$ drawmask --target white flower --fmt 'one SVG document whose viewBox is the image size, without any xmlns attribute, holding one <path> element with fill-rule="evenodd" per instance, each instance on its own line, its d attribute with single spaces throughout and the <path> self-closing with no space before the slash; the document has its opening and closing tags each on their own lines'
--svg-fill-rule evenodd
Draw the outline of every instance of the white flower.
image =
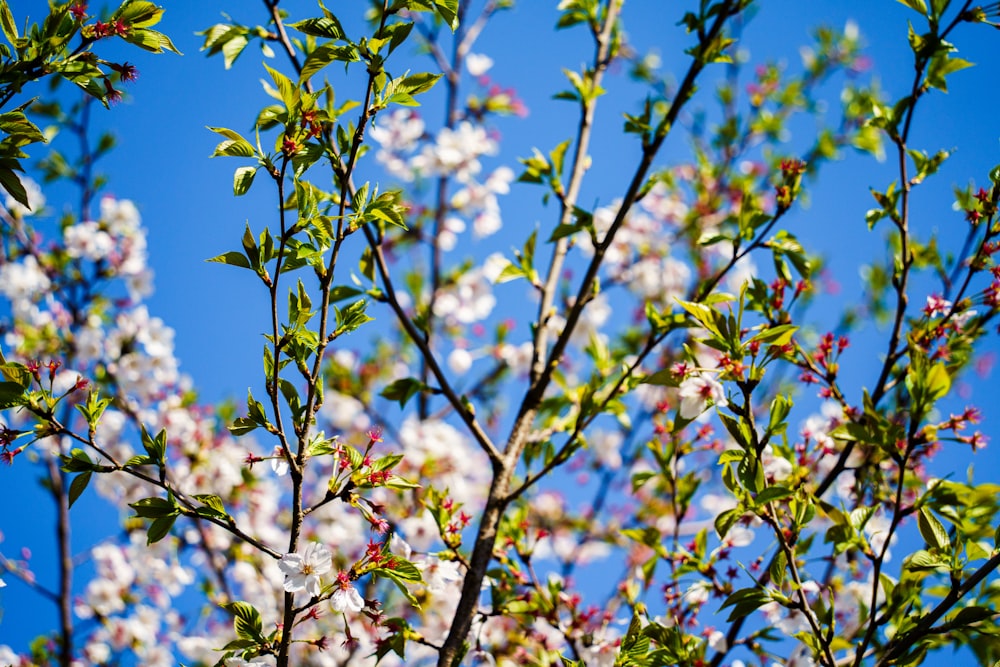
<svg viewBox="0 0 1000 667">
<path fill-rule="evenodd" d="M 473 227 L 476 238 L 482 238 L 496 233 L 502 226 L 499 203 L 496 195 L 508 194 L 510 190 L 510 184 L 515 178 L 515 174 L 509 167 L 501 166 L 492 172 L 483 185 L 470 181 L 465 188 L 456 192 L 452 199 L 452 206 L 457 210 L 467 214 L 474 214 Z"/>
<path fill-rule="evenodd" d="M 285 459 L 283 451 L 280 445 L 275 445 L 270 462 L 271 467 L 277 476 L 285 476 L 289 470 L 289 465 L 287 460 Z"/>
<path fill-rule="evenodd" d="M 493 66 L 494 62 L 491 58 L 483 54 L 470 53 L 466 58 L 465 62 L 468 72 L 473 76 L 477 77 L 483 75 Z"/>
<path fill-rule="evenodd" d="M 697 374 L 689 377 L 680 384 L 678 395 L 681 399 L 679 412 L 682 419 L 691 420 L 701 415 L 711 405 L 723 406 L 727 404 L 722 385 L 711 376 L 703 374 Z"/>
<path fill-rule="evenodd" d="M 365 601 L 351 583 L 346 573 L 342 572 L 338 577 L 338 587 L 331 597 L 331 605 L 334 610 L 341 613 L 348 611 L 355 612 L 361 612 L 365 605 Z"/>
<path fill-rule="evenodd" d="M 459 182 L 466 183 L 482 169 L 478 158 L 483 155 L 491 155 L 497 153 L 497 143 L 487 135 L 486 129 L 464 120 L 456 129 L 443 128 L 439 133 L 434 146 L 426 146 L 420 155 L 413 158 L 412 165 L 418 172 L 433 175 L 446 176 L 453 175 Z"/>
<path fill-rule="evenodd" d="M 284 591 L 292 592 L 306 591 L 309 595 L 315 597 L 320 594 L 320 577 L 332 569 L 332 554 L 323 544 L 312 542 L 307 545 L 302 553 L 289 553 L 282 557 L 278 565 L 285 576 Z"/>
<path fill-rule="evenodd" d="M 706 582 L 695 582 L 683 595 L 683 600 L 690 606 L 698 606 L 704 604 L 709 598 L 711 590 L 710 584 Z"/>
<path fill-rule="evenodd" d="M 489 281 L 482 269 L 474 269 L 461 275 L 454 284 L 439 291 L 434 304 L 434 314 L 440 317 L 445 317 L 463 324 L 470 324 L 485 319 L 491 312 L 496 303 Z"/>
<path fill-rule="evenodd" d="M 731 547 L 741 547 L 746 546 L 753 542 L 755 535 L 754 531 L 748 528 L 738 525 L 732 527 L 726 536 L 725 543 Z"/>
<path fill-rule="evenodd" d="M 449 355 L 447 361 L 449 368 L 457 375 L 464 375 L 471 368 L 473 361 L 472 355 L 467 350 L 460 348 L 455 348 Z"/>
<path fill-rule="evenodd" d="M 0 266 L 0 292 L 13 301 L 24 299 L 30 299 L 48 290 L 51 282 L 39 264 L 34 256 L 28 255 L 20 262 L 9 262 Z"/>
<path fill-rule="evenodd" d="M 466 227 L 465 223 L 462 219 L 455 216 L 448 216 L 445 219 L 435 238 L 436 243 L 439 248 L 444 251 L 448 251 L 453 250 L 458 240 L 458 235 L 465 231 Z"/>
<path fill-rule="evenodd" d="M 100 229 L 97 222 L 88 221 L 67 227 L 64 232 L 64 238 L 68 256 L 78 258 L 85 258 L 93 261 L 97 261 L 107 258 L 115 249 L 114 239 L 106 232 Z"/>
<path fill-rule="evenodd" d="M 270 667 L 272 663 L 261 660 L 248 660 L 238 657 L 231 657 L 225 659 L 224 663 L 225 667 Z"/>
<path fill-rule="evenodd" d="M 725 635 L 720 631 L 713 631 L 708 638 L 708 645 L 713 651 L 725 653 L 728 649 L 728 642 Z"/>
<path fill-rule="evenodd" d="M 423 561 L 415 563 L 417 567 L 423 573 L 429 592 L 440 594 L 445 592 L 450 585 L 461 581 L 462 577 L 457 562 L 442 560 L 435 554 L 429 554 Z"/>
<path fill-rule="evenodd" d="M 483 274 L 490 283 L 496 283 L 502 273 L 511 263 L 501 252 L 496 252 L 488 256 L 482 266 Z"/>
<path fill-rule="evenodd" d="M 780 482 L 788 478 L 793 473 L 793 467 L 791 463 L 782 456 L 775 454 L 771 445 L 766 445 L 761 454 L 761 461 L 764 466 L 765 474 L 771 477 L 776 481 Z"/>
<path fill-rule="evenodd" d="M 377 122 L 371 125 L 369 130 L 373 139 L 381 145 L 376 156 L 390 174 L 405 181 L 412 181 L 414 177 L 414 170 L 408 160 L 407 154 L 413 151 L 425 131 L 425 124 L 418 114 L 410 110 L 398 109 L 387 115 L 379 114 Z"/>
<path fill-rule="evenodd" d="M 620 451 L 624 439 L 622 434 L 616 431 L 608 432 L 601 430 L 597 430 L 590 436 L 590 446 L 593 451 L 596 458 L 600 464 L 612 470 L 616 470 L 620 468 L 622 464 L 622 457 Z"/>
</svg>

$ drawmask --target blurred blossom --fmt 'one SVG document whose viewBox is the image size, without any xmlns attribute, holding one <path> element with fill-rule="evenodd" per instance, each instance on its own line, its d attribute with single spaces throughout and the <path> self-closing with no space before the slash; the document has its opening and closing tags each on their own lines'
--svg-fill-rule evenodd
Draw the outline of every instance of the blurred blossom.
<svg viewBox="0 0 1000 667">
<path fill-rule="evenodd" d="M 435 240 L 437 247 L 444 251 L 452 251 L 457 243 L 458 235 L 465 231 L 466 226 L 464 221 L 456 216 L 447 216 L 438 232 Z"/>
<path fill-rule="evenodd" d="M 487 280 L 493 283 L 496 283 L 504 269 L 511 263 L 502 253 L 496 252 L 488 256 L 484 262 L 482 268 L 483 273 Z"/>
<path fill-rule="evenodd" d="M 622 464 L 621 448 L 624 438 L 620 432 L 616 431 L 609 432 L 598 429 L 588 436 L 589 444 L 598 462 L 602 465 L 612 470 L 616 470 L 620 468 Z"/>
<path fill-rule="evenodd" d="M 369 130 L 372 137 L 380 146 L 375 158 L 386 168 L 389 174 L 406 182 L 413 181 L 414 171 L 409 161 L 409 156 L 425 133 L 425 123 L 415 111 L 404 109 L 396 109 L 387 114 L 379 114 Z"/>
<path fill-rule="evenodd" d="M 705 582 L 696 582 L 689 587 L 682 596 L 686 604 L 692 607 L 703 604 L 708 601 L 711 591 L 710 583 Z"/>
<path fill-rule="evenodd" d="M 96 262 L 107 258 L 114 249 L 115 245 L 111 236 L 100 228 L 97 222 L 88 221 L 67 227 L 64 232 L 64 239 L 67 251 L 70 257 L 87 259 Z"/>
<path fill-rule="evenodd" d="M 480 156 L 496 154 L 498 147 L 496 142 L 488 137 L 486 130 L 467 121 L 462 121 L 455 129 L 445 128 L 441 129 L 433 145 L 426 145 L 422 152 L 413 159 L 412 164 L 418 173 L 437 176 L 454 176 L 460 183 L 466 183 L 481 170 Z"/>
<path fill-rule="evenodd" d="M 669 191 L 663 182 L 659 182 L 641 199 L 641 206 L 654 217 L 674 224 L 681 223 L 688 214 L 689 208 L 683 200 L 678 190 Z"/>
<path fill-rule="evenodd" d="M 482 269 L 474 269 L 461 274 L 454 283 L 441 289 L 436 296 L 433 309 L 436 316 L 464 324 L 469 324 L 483 320 L 491 313 L 496 303 L 490 284 Z"/>
<path fill-rule="evenodd" d="M 498 355 L 508 366 L 514 374 L 519 376 L 527 373 L 531 365 L 533 347 L 531 342 L 524 342 L 519 345 L 515 345 L 508 343 L 504 343 L 499 346 L 497 350 Z"/>
<path fill-rule="evenodd" d="M 455 348 L 448 354 L 447 362 L 450 369 L 457 375 L 464 375 L 471 368 L 473 361 L 472 355 L 467 350 L 460 348 Z"/>
<path fill-rule="evenodd" d="M 20 262 L 9 262 L 0 266 L 0 292 L 13 302 L 32 299 L 45 293 L 51 287 L 51 282 L 34 256 L 28 255 Z"/>
<path fill-rule="evenodd" d="M 456 210 L 468 215 L 473 215 L 473 227 L 476 238 L 482 238 L 496 233 L 502 226 L 499 203 L 496 195 L 508 194 L 510 190 L 510 183 L 515 179 L 515 174 L 509 167 L 501 166 L 492 172 L 483 184 L 478 184 L 470 180 L 464 189 L 459 190 L 452 198 L 451 204 Z"/>
<path fill-rule="evenodd" d="M 335 428 L 342 431 L 350 431 L 363 432 L 371 426 L 371 421 L 362 402 L 353 396 L 331 390 L 325 393 L 323 404 L 321 408 L 321 413 L 330 423 Z"/>
<path fill-rule="evenodd" d="M 491 58 L 483 54 L 471 53 L 466 57 L 465 64 L 470 76 L 478 77 L 486 73 L 493 66 L 494 62 Z"/>
<path fill-rule="evenodd" d="M 245 660 L 239 657 L 232 657 L 224 659 L 224 667 L 271 667 L 274 663 L 271 661 L 264 659 Z"/>
<path fill-rule="evenodd" d="M 788 478 L 793 473 L 793 466 L 788 460 L 781 456 L 775 454 L 771 445 L 767 445 L 761 453 L 761 462 L 764 466 L 765 474 L 774 479 L 775 481 L 780 482 Z"/>
</svg>

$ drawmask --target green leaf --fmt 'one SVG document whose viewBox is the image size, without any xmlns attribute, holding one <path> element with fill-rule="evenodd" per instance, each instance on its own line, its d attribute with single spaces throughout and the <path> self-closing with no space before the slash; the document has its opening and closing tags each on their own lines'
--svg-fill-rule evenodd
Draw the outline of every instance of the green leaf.
<svg viewBox="0 0 1000 667">
<path fill-rule="evenodd" d="M 780 590 L 784 581 L 787 565 L 787 557 L 784 551 L 779 550 L 774 558 L 771 566 L 769 570 L 772 585 Z"/>
<path fill-rule="evenodd" d="M 562 238 L 570 236 L 582 230 L 581 228 L 573 224 L 559 224 L 553 231 L 548 240 L 549 243 L 554 242 Z"/>
<path fill-rule="evenodd" d="M 436 12 L 451 29 L 453 31 L 457 29 L 458 25 L 458 8 L 459 0 L 434 0 L 434 3 Z"/>
<path fill-rule="evenodd" d="M 22 364 L 15 362 L 6 362 L 0 354 L 0 374 L 7 380 L 18 384 L 26 390 L 30 388 L 33 378 L 31 372 Z"/>
<path fill-rule="evenodd" d="M 724 609 L 731 606 L 734 608 L 726 622 L 731 622 L 747 615 L 772 600 L 771 595 L 765 590 L 761 588 L 746 588 L 738 590 L 733 593 L 725 600 L 720 609 Z"/>
<path fill-rule="evenodd" d="M 226 137 L 226 141 L 219 143 L 211 157 L 222 156 L 247 157 L 252 157 L 256 155 L 255 148 L 247 140 L 237 133 L 226 128 L 216 127 L 208 127 L 209 130 Z"/>
<path fill-rule="evenodd" d="M 26 390 L 20 383 L 9 381 L 0 382 L 0 410 L 6 409 L 27 404 L 27 399 Z"/>
<path fill-rule="evenodd" d="M 248 192 L 252 184 L 258 168 L 251 166 L 244 166 L 236 169 L 234 173 L 234 196 L 240 196 Z"/>
<path fill-rule="evenodd" d="M 288 77 L 265 64 L 264 66 L 270 75 L 276 86 L 281 99 L 287 109 L 291 112 L 295 111 L 299 105 L 300 99 L 298 88 L 295 85 Z"/>
<path fill-rule="evenodd" d="M 145 450 L 152 460 L 160 464 L 164 461 L 166 452 L 167 436 L 165 429 L 161 429 L 154 438 L 150 437 L 144 426 L 141 429 L 141 438 L 143 446 Z"/>
<path fill-rule="evenodd" d="M 896 0 L 904 5 L 909 7 L 924 16 L 928 15 L 927 14 L 927 8 L 924 0 Z"/>
<path fill-rule="evenodd" d="M 950 539 L 947 531 L 940 521 L 931 512 L 927 507 L 922 506 L 919 510 L 918 515 L 918 527 L 922 536 L 929 546 L 936 549 L 943 550 L 950 548 Z"/>
<path fill-rule="evenodd" d="M 946 54 L 942 54 L 932 58 L 927 70 L 926 83 L 929 87 L 937 88 L 943 92 L 948 92 L 946 81 L 946 77 L 956 72 L 966 68 L 972 67 L 973 63 L 957 57 L 951 58 Z"/>
<path fill-rule="evenodd" d="M 737 507 L 722 512 L 715 518 L 714 525 L 716 532 L 720 539 L 724 539 L 734 524 L 740 520 L 745 512 L 742 508 Z"/>
<path fill-rule="evenodd" d="M 347 37 L 338 19 L 332 16 L 328 17 L 311 18 L 288 24 L 288 26 L 307 35 L 337 40 L 342 40 Z"/>
<path fill-rule="evenodd" d="M 199 494 L 192 496 L 207 507 L 224 516 L 228 516 L 222 500 L 219 496 L 212 494 Z"/>
<path fill-rule="evenodd" d="M 347 63 L 360 61 L 360 57 L 357 47 L 353 45 L 324 44 L 318 47 L 310 53 L 302 67 L 299 78 L 300 83 L 304 83 L 318 71 L 335 61 Z"/>
<path fill-rule="evenodd" d="M 951 380 L 944 363 L 939 362 L 932 366 L 927 375 L 926 382 L 927 398 L 932 401 L 939 399 L 946 395 L 950 389 L 951 384 Z"/>
<path fill-rule="evenodd" d="M 132 0 L 123 4 L 112 14 L 111 19 L 120 19 L 127 25 L 133 28 L 147 28 L 159 23 L 165 10 L 147 0 Z"/>
<path fill-rule="evenodd" d="M 73 448 L 68 456 L 61 456 L 61 469 L 65 472 L 81 472 L 92 471 L 98 468 L 84 450 L 77 448 Z"/>
<path fill-rule="evenodd" d="M 131 457 L 125 462 L 124 466 L 132 467 L 144 465 L 153 465 L 156 463 L 149 456 L 141 455 L 136 455 Z"/>
<path fill-rule="evenodd" d="M 403 77 L 398 83 L 397 90 L 408 93 L 411 95 L 415 95 L 429 91 L 443 75 L 441 74 L 434 74 L 425 72 Z"/>
<path fill-rule="evenodd" d="M 351 332 L 357 329 L 364 324 L 374 319 L 367 315 L 365 311 L 367 304 L 366 300 L 362 299 L 352 303 L 343 309 L 334 307 L 336 323 L 335 335 L 340 336 Z"/>
<path fill-rule="evenodd" d="M 78 474 L 74 477 L 70 485 L 68 493 L 68 505 L 71 507 L 87 487 L 92 475 L 92 471 L 86 471 Z"/>
<path fill-rule="evenodd" d="M 770 345 L 781 346 L 788 344 L 791 340 L 794 333 L 798 330 L 798 326 L 785 324 L 770 327 L 763 330 L 751 338 L 747 343 L 757 342 Z"/>
<path fill-rule="evenodd" d="M 0 3 L 0 22 L 5 36 L 10 43 L 14 44 L 19 37 L 17 26 L 13 16 L 9 8 L 7 0 L 2 0 Z"/>
<path fill-rule="evenodd" d="M 170 51 L 179 55 L 183 55 L 165 34 L 150 29 L 135 29 L 129 31 L 124 37 L 125 40 L 146 50 L 155 53 L 161 53 L 165 50 Z"/>
<path fill-rule="evenodd" d="M 5 167 L 0 167 L 0 185 L 19 203 L 30 210 L 30 206 L 28 200 L 26 191 L 14 171 Z"/>
<path fill-rule="evenodd" d="M 230 432 L 235 436 L 240 436 L 250 432 L 259 427 L 259 425 L 251 419 L 243 417 L 235 418 L 233 425 L 227 427 Z"/>
<path fill-rule="evenodd" d="M 236 34 L 223 43 L 221 49 L 224 59 L 224 63 L 225 69 L 230 69 L 232 65 L 248 44 L 248 38 L 244 35 Z"/>
<path fill-rule="evenodd" d="M 234 615 L 234 629 L 238 637 L 262 643 L 265 639 L 262 633 L 262 620 L 259 612 L 254 606 L 247 602 L 241 601 L 236 601 L 221 606 Z"/>
<path fill-rule="evenodd" d="M 936 569 L 941 568 L 950 569 L 948 560 L 940 556 L 935 555 L 925 550 L 919 550 L 910 556 L 906 562 L 907 567 L 914 570 Z"/>
<path fill-rule="evenodd" d="M 403 378 L 392 382 L 379 394 L 386 399 L 399 402 L 401 408 L 405 407 L 405 404 L 414 396 L 428 387 L 415 378 Z"/>
<path fill-rule="evenodd" d="M 179 515 L 179 509 L 173 501 L 164 498 L 154 497 L 150 497 L 129 504 L 129 506 L 135 510 L 138 517 L 145 518 L 160 518 Z"/>
<path fill-rule="evenodd" d="M 153 521 L 147 531 L 147 545 L 155 543 L 163 539 L 170 531 L 176 519 L 176 515 L 171 515 L 158 518 Z"/>
<path fill-rule="evenodd" d="M 243 268 L 252 269 L 252 267 L 246 257 L 241 253 L 237 251 L 231 251 L 206 260 L 208 262 L 220 263 Z"/>
<path fill-rule="evenodd" d="M 758 506 L 764 505 L 768 503 L 787 498 L 795 494 L 792 490 L 782 486 L 775 485 L 768 487 L 763 490 L 756 496 L 755 501 Z"/>
<path fill-rule="evenodd" d="M 976 606 L 969 606 L 961 609 L 950 621 L 953 625 L 961 626 L 965 626 L 980 622 L 997 616 L 998 612 L 994 609 Z"/>
</svg>

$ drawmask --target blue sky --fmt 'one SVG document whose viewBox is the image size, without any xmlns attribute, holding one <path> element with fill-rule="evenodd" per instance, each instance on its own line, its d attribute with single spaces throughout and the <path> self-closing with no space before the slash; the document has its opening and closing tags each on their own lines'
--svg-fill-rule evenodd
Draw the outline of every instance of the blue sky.
<svg viewBox="0 0 1000 667">
<path fill-rule="evenodd" d="M 245 221 L 257 229 L 270 222 L 271 198 L 260 189 L 241 199 L 232 198 L 232 160 L 207 159 L 219 139 L 204 126 L 225 126 L 249 135 L 251 120 L 265 100 L 259 81 L 264 75 L 261 53 L 251 45 L 228 73 L 219 59 L 205 59 L 196 32 L 220 20 L 227 9 L 237 21 L 254 25 L 265 17 L 261 3 L 241 1 L 173 0 L 160 27 L 185 55 L 151 55 L 129 50 L 122 56 L 138 65 L 142 77 L 129 87 L 129 99 L 108 111 L 96 109 L 96 125 L 114 130 L 120 146 L 101 166 L 111 179 L 106 192 L 136 201 L 149 234 L 150 261 L 156 273 L 156 294 L 148 301 L 150 311 L 176 329 L 176 354 L 206 401 L 243 396 L 248 386 L 260 386 L 259 357 L 265 325 L 265 296 L 244 273 L 203 260 L 236 247 Z M 918 190 L 914 218 L 920 230 L 938 229 L 944 242 L 961 240 L 961 215 L 951 210 L 951 188 L 974 179 L 981 184 L 1000 157 L 995 75 L 1000 69 L 999 32 L 986 27 L 966 26 L 955 37 L 961 56 L 978 65 L 949 79 L 949 95 L 934 93 L 923 102 L 914 131 L 914 147 L 928 150 L 960 148 L 933 180 Z M 490 74 L 501 85 L 515 87 L 531 112 L 527 119 L 500 119 L 501 154 L 485 167 L 512 165 L 536 146 L 544 151 L 569 136 L 567 116 L 574 113 L 566 103 L 551 100 L 552 93 L 564 86 L 561 67 L 576 68 L 590 53 L 577 32 L 553 33 L 556 3 L 522 0 L 516 9 L 496 16 L 474 51 L 488 54 L 497 62 Z M 893 1 L 768 0 L 744 33 L 752 62 L 775 60 L 799 67 L 799 45 L 810 42 L 809 29 L 821 23 L 841 28 L 849 18 L 857 21 L 876 74 L 891 97 L 898 97 L 909 83 L 912 66 L 906 42 L 906 20 L 917 15 Z M 808 247 L 824 254 L 847 302 L 857 297 L 862 282 L 857 267 L 882 250 L 882 235 L 865 230 L 864 212 L 874 205 L 868 187 L 884 188 L 894 177 L 894 167 L 845 153 L 844 159 L 825 168 L 820 183 L 810 187 L 810 205 L 787 219 Z M 635 156 L 634 146 L 620 138 L 620 111 L 634 109 L 635 89 L 618 80 L 598 114 L 599 138 L 594 147 L 595 177 L 583 200 L 607 203 L 621 190 L 621 174 Z M 662 0 L 630 0 L 626 5 L 626 29 L 636 46 L 658 48 L 667 70 L 682 71 L 686 41 L 678 27 L 650 17 Z M 34 603 L 18 582 L 10 581 L 1 594 L 0 642 L 18 643 L 55 622 L 48 607 Z M 535 223 L 551 224 L 553 212 L 540 207 L 537 186 L 517 185 L 504 200 L 505 234 L 490 242 L 502 248 L 517 245 Z M 50 537 L 44 519 L 27 522 L 7 518 L 0 525 L 6 539 L 0 547 L 9 556 L 23 544 L 30 546 L 42 564 Z M 25 489 L 26 468 L 2 471 L 0 507 L 34 508 L 43 501 Z M 986 431 L 999 434 L 997 417 L 990 415 L 990 386 L 973 381 L 973 396 L 984 406 Z M 857 385 L 869 382 L 876 352 L 863 348 L 856 355 Z M 17 20 L 41 18 L 45 2 L 24 0 L 12 4 Z M 996 441 L 977 461 L 979 476 L 996 475 Z M 682 161 L 688 153 L 682 135 L 668 143 L 667 162 Z M 87 501 L 73 509 L 80 521 L 100 507 Z M 694 105 L 710 105 L 711 85 L 705 85 Z M 428 124 L 433 124 L 440 101 L 428 98 Z M 49 206 L 62 207 L 57 194 L 49 193 Z M 836 109 L 835 87 L 829 87 L 831 111 Z M 312 3 L 287 3 L 298 12 Z"/>
</svg>

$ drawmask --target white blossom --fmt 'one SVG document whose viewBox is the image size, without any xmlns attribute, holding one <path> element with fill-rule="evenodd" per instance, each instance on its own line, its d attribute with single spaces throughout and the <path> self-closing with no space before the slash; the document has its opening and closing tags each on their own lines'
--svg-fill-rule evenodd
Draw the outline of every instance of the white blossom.
<svg viewBox="0 0 1000 667">
<path fill-rule="evenodd" d="M 621 448 L 624 439 L 622 434 L 617 431 L 611 431 L 595 430 L 589 438 L 590 447 L 593 451 L 595 456 L 600 464 L 612 470 L 616 470 L 620 468 L 622 464 Z"/>
<path fill-rule="evenodd" d="M 466 57 L 465 64 L 470 76 L 478 77 L 484 74 L 493 66 L 494 62 L 491 58 L 483 54 L 471 53 Z"/>
<path fill-rule="evenodd" d="M 434 144 L 426 146 L 422 152 L 412 160 L 411 164 L 420 174 L 443 176 L 453 175 L 459 182 L 466 183 L 481 170 L 480 156 L 496 154 L 498 148 L 496 142 L 488 136 L 486 130 L 467 121 L 462 121 L 456 129 L 443 128 L 439 133 Z"/>
<path fill-rule="evenodd" d="M 462 348 L 455 348 L 448 354 L 447 363 L 450 369 L 457 375 L 463 375 L 468 372 L 472 365 L 473 359 L 469 351 Z"/>
<path fill-rule="evenodd" d="M 727 402 L 724 397 L 724 391 L 722 385 L 711 376 L 703 373 L 698 373 L 687 378 L 681 382 L 678 392 L 681 402 L 679 410 L 681 418 L 691 420 L 701 415 L 711 405 L 724 406 Z"/>
<path fill-rule="evenodd" d="M 435 554 L 429 554 L 423 559 L 415 562 L 416 567 L 422 572 L 428 590 L 433 593 L 440 594 L 446 592 L 451 585 L 461 581 L 462 577 L 457 562 L 449 560 L 442 560 Z"/>
<path fill-rule="evenodd" d="M 365 605 L 365 601 L 357 590 L 350 582 L 346 574 L 342 573 L 338 578 L 338 587 L 331 596 L 331 605 L 334 610 L 338 612 L 343 613 L 348 611 L 356 613 L 362 611 Z"/>
<path fill-rule="evenodd" d="M 280 445 L 275 445 L 270 461 L 271 469 L 279 476 L 284 476 L 288 474 L 289 468 L 288 462 L 284 456 L 283 450 Z"/>
<path fill-rule="evenodd" d="M 332 554 L 324 545 L 314 542 L 310 542 L 301 553 L 290 553 L 283 556 L 278 565 L 285 577 L 283 589 L 288 592 L 306 591 L 310 596 L 316 597 L 320 594 L 321 586 L 320 576 L 332 570 Z"/>
<path fill-rule="evenodd" d="M 106 231 L 102 230 L 97 222 L 91 221 L 84 221 L 66 228 L 64 232 L 64 240 L 67 252 L 70 257 L 87 259 L 93 261 L 99 261 L 107 258 L 115 249 L 115 241 Z"/>
<path fill-rule="evenodd" d="M 461 275 L 454 284 L 441 289 L 438 293 L 434 303 L 434 314 L 440 317 L 444 317 L 463 324 L 471 324 L 482 320 L 489 316 L 496 303 L 490 284 L 482 269 L 474 269 Z"/>
<path fill-rule="evenodd" d="M 20 262 L 9 262 L 0 266 L 0 292 L 12 301 L 31 299 L 46 292 L 50 288 L 51 282 L 39 264 L 34 256 L 28 255 Z"/>
</svg>

